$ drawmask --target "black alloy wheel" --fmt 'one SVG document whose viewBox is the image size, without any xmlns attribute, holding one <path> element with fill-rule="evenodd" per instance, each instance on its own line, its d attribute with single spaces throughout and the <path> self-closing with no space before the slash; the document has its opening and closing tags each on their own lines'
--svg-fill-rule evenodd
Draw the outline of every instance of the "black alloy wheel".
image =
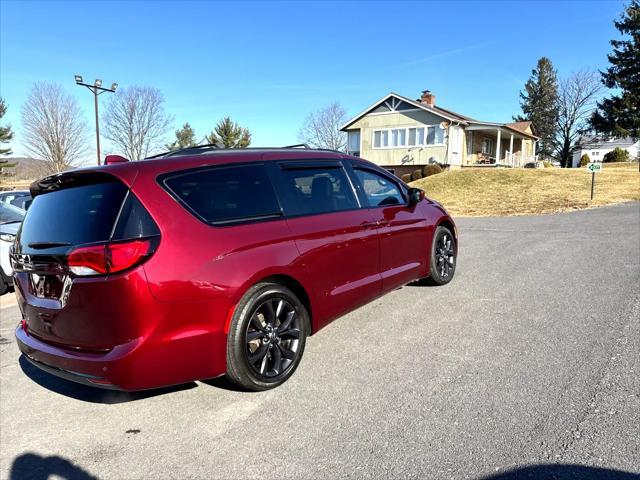
<svg viewBox="0 0 640 480">
<path fill-rule="evenodd" d="M 246 337 L 247 355 L 247 360 L 256 373 L 266 379 L 274 378 L 284 373 L 295 359 L 299 350 L 301 330 L 300 318 L 295 309 L 285 298 L 271 297 L 263 303 L 256 309 L 247 325 Z"/>
<path fill-rule="evenodd" d="M 291 376 L 301 360 L 310 326 L 307 310 L 294 293 L 282 285 L 273 283 L 259 283 L 248 290 L 237 305 L 232 319 L 227 342 L 227 375 L 236 383 L 249 390 L 265 390 L 281 384 Z"/>
<path fill-rule="evenodd" d="M 438 226 L 434 234 L 430 268 L 430 282 L 437 285 L 443 285 L 449 283 L 453 278 L 455 271 L 457 259 L 457 250 L 455 238 L 449 229 L 442 226 Z"/>
</svg>

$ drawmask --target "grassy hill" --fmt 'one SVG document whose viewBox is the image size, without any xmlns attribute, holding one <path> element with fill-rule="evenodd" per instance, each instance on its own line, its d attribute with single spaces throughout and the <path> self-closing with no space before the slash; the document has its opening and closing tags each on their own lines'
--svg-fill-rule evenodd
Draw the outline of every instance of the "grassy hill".
<svg viewBox="0 0 640 480">
<path fill-rule="evenodd" d="M 24 157 L 2 157 L 0 160 L 0 190 L 18 188 L 22 189 L 28 187 L 31 182 L 38 178 L 45 176 L 48 172 L 46 163 L 40 160 Z M 13 164 L 13 167 L 6 167 L 7 164 Z"/>
<path fill-rule="evenodd" d="M 596 175 L 596 184 L 594 201 L 590 201 L 591 175 L 586 172 L 584 168 L 570 169 L 551 168 L 541 169 L 472 168 L 446 172 L 412 182 L 411 185 L 423 189 L 429 197 L 440 202 L 453 216 L 494 216 L 540 214 L 574 210 L 628 201 L 640 200 L 640 175 L 637 162 L 630 164 L 605 164 L 602 172 Z"/>
</svg>

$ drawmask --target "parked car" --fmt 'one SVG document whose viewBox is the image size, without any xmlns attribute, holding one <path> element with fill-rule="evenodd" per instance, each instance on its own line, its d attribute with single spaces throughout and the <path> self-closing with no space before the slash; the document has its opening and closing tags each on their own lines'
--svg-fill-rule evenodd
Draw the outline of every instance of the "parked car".
<svg viewBox="0 0 640 480">
<path fill-rule="evenodd" d="M 11 191 L 0 192 L 0 202 L 11 204 L 20 208 L 24 210 L 27 210 L 31 203 L 32 199 L 31 194 L 29 190 L 13 190 Z"/>
<path fill-rule="evenodd" d="M 73 170 L 45 178 L 32 186 L 34 200 L 17 237 L 12 257 L 17 300 L 24 319 L 16 331 L 18 346 L 30 362 L 46 371 L 81 383 L 115 389 L 140 390 L 226 375 L 246 389 L 264 390 L 281 384 L 293 374 L 302 357 L 307 336 L 314 334 L 333 320 L 409 282 L 427 277 L 433 284 L 446 284 L 454 277 L 458 235 L 453 221 L 440 204 L 425 198 L 423 191 L 409 187 L 390 173 L 365 160 L 330 151 L 285 149 L 215 150 L 211 148 L 190 148 L 141 162 L 128 162 L 120 157 L 117 164 Z"/>
<path fill-rule="evenodd" d="M 13 285 L 12 276 L 13 271 L 10 262 L 10 248 L 14 241 L 17 232 L 25 214 L 24 210 L 9 204 L 0 202 L 0 295 L 6 294 Z"/>
</svg>

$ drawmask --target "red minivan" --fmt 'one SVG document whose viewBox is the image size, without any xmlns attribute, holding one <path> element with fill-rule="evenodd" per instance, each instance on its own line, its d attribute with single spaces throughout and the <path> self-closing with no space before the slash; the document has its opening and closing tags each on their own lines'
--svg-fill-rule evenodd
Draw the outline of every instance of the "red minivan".
<svg viewBox="0 0 640 480">
<path fill-rule="evenodd" d="M 290 148 L 222 150 L 204 146 L 186 149 L 139 162 L 120 161 L 104 166 L 67 171 L 35 182 L 30 188 L 34 199 L 17 236 L 12 255 L 16 293 L 23 319 L 16 330 L 18 345 L 27 360 L 45 371 L 84 384 L 121 390 L 140 390 L 226 375 L 246 389 L 262 390 L 278 386 L 293 374 L 302 357 L 306 339 L 336 318 L 416 279 L 442 285 L 451 281 L 456 267 L 457 233 L 452 219 L 438 203 L 426 199 L 422 191 L 407 186 L 392 174 L 367 161 L 332 151 Z"/>
</svg>

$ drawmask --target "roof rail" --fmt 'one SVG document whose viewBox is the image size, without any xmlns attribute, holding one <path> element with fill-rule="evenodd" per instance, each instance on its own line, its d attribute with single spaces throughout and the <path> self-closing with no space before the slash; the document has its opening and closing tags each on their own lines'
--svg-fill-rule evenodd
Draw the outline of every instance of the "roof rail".
<svg viewBox="0 0 640 480">
<path fill-rule="evenodd" d="M 219 143 L 215 144 L 206 144 L 188 147 L 172 151 L 165 152 L 144 158 L 145 160 L 174 157 L 175 156 L 185 156 L 193 154 L 195 155 L 213 150 L 227 150 Z M 247 147 L 240 150 L 260 150 L 297 149 L 312 150 L 330 152 L 341 154 L 345 153 L 338 150 L 323 148 L 314 148 L 305 143 L 301 143 L 282 147 Z"/>
<path fill-rule="evenodd" d="M 301 143 L 299 144 L 290 145 L 286 146 L 280 148 L 287 149 L 298 149 L 296 148 L 315 150 L 320 151 L 333 152 L 341 154 L 345 153 L 335 149 L 327 148 L 316 147 L 312 147 L 306 143 Z"/>
<path fill-rule="evenodd" d="M 208 143 L 210 144 L 205 144 L 182 148 L 177 150 L 169 151 L 165 152 L 145 158 L 145 159 L 164 158 L 170 157 L 172 156 L 187 155 L 191 153 L 199 153 L 205 150 L 216 150 L 224 148 L 218 143 Z"/>
<path fill-rule="evenodd" d="M 288 145 L 281 148 L 290 149 L 300 148 L 307 149 L 311 149 L 311 147 L 306 143 L 302 143 L 298 144 Z"/>
</svg>

